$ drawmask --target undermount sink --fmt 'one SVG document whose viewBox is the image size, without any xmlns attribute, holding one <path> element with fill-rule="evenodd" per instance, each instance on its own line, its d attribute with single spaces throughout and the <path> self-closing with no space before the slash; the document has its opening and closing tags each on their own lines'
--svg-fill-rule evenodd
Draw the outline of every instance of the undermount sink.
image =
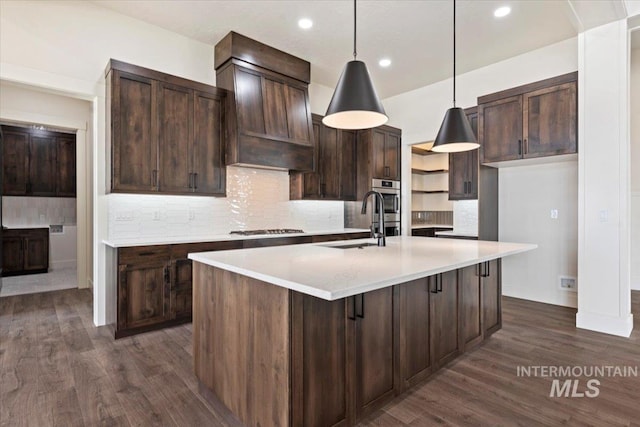
<svg viewBox="0 0 640 427">
<path fill-rule="evenodd" d="M 362 249 L 365 247 L 373 246 L 377 246 L 377 244 L 375 243 L 359 243 L 355 244 L 351 243 L 352 244 L 334 245 L 326 245 L 326 247 L 340 249 L 346 249 L 357 248 Z"/>
</svg>

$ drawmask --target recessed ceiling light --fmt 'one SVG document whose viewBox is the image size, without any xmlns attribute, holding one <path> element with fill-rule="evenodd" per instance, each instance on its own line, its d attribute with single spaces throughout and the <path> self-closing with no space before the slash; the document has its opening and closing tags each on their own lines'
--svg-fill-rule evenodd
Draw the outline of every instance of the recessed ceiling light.
<svg viewBox="0 0 640 427">
<path fill-rule="evenodd" d="M 313 22 L 311 19 L 305 18 L 303 18 L 298 21 L 298 26 L 303 29 L 309 29 L 313 26 Z"/>
<path fill-rule="evenodd" d="M 391 60 L 387 58 L 384 58 L 379 60 L 379 65 L 382 67 L 389 67 L 391 64 Z"/>
<path fill-rule="evenodd" d="M 494 16 L 498 18 L 504 17 L 508 15 L 511 11 L 511 8 L 508 6 L 498 7 L 494 12 Z"/>
</svg>

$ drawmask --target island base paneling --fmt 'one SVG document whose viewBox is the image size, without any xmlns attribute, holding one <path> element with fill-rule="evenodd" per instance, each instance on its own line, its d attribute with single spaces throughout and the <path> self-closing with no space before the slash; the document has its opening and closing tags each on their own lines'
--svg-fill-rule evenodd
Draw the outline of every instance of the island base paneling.
<svg viewBox="0 0 640 427">
<path fill-rule="evenodd" d="M 332 301 L 321 299 L 198 262 L 193 263 L 193 302 L 194 369 L 208 399 L 214 398 L 221 402 L 247 426 L 290 426 L 321 427 L 351 426 L 386 403 L 407 388 L 420 382 L 465 351 L 465 340 L 479 342 L 500 327 L 500 286 L 499 261 L 484 263 Z M 468 320 L 462 311 L 471 308 Z M 464 330 L 472 322 L 473 329 Z"/>
</svg>

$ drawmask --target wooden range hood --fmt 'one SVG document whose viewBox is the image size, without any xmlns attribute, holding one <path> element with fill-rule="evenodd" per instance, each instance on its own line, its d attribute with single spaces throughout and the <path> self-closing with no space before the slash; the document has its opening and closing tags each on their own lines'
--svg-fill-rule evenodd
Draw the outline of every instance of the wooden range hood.
<svg viewBox="0 0 640 427">
<path fill-rule="evenodd" d="M 311 63 L 231 31 L 215 47 L 216 86 L 226 89 L 233 93 L 228 102 L 226 164 L 231 165 L 241 165 L 302 171 L 314 170 L 316 157 L 308 89 Z"/>
</svg>

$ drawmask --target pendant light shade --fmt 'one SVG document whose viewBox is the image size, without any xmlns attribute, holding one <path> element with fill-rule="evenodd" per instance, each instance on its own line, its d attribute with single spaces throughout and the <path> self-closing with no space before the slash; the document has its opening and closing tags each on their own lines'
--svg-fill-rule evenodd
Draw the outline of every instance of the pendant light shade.
<svg viewBox="0 0 640 427">
<path fill-rule="evenodd" d="M 446 113 L 438 133 L 436 137 L 432 151 L 439 152 L 459 152 L 473 150 L 479 147 L 476 138 L 465 114 L 461 108 L 455 106 L 456 98 L 456 87 L 455 83 L 456 75 L 456 40 L 455 21 L 456 9 L 455 0 L 453 2 L 453 108 L 448 109 Z"/>
<path fill-rule="evenodd" d="M 357 60 L 356 41 L 356 0 L 354 0 L 354 60 L 347 63 L 343 70 L 325 115 L 321 122 L 327 126 L 342 129 L 365 129 L 380 126 L 388 120 L 387 116 L 377 94 L 365 63 Z"/>
<path fill-rule="evenodd" d="M 432 151 L 439 152 L 458 152 L 472 150 L 479 147 L 472 129 L 462 108 L 454 107 L 447 110 L 443 121 L 432 147 Z"/>
<path fill-rule="evenodd" d="M 325 116 L 322 121 L 327 126 L 343 129 L 365 129 L 380 126 L 388 120 L 384 108 L 377 95 L 365 63 L 356 59 L 347 63 L 343 70 Z"/>
</svg>

